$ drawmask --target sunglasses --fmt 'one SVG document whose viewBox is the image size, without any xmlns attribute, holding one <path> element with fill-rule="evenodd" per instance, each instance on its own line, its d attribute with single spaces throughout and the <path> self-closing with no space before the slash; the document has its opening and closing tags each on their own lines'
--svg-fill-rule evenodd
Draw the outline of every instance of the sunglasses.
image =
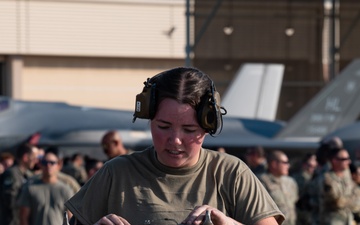
<svg viewBox="0 0 360 225">
<path fill-rule="evenodd" d="M 291 163 L 288 161 L 277 160 L 278 163 L 285 164 L 286 165 Z"/>
<path fill-rule="evenodd" d="M 50 164 L 52 166 L 58 163 L 57 161 L 52 161 L 42 160 L 41 163 L 43 166 L 46 166 Z"/>
<path fill-rule="evenodd" d="M 316 168 L 318 166 L 311 164 L 308 163 L 306 164 L 308 168 Z"/>
<path fill-rule="evenodd" d="M 348 157 L 347 158 L 335 157 L 336 160 L 343 161 L 347 161 L 351 159 Z"/>
<path fill-rule="evenodd" d="M 118 140 L 112 140 L 107 143 L 103 144 L 102 143 L 102 147 L 104 150 L 108 150 L 111 144 L 115 144 L 116 145 L 121 141 Z"/>
</svg>

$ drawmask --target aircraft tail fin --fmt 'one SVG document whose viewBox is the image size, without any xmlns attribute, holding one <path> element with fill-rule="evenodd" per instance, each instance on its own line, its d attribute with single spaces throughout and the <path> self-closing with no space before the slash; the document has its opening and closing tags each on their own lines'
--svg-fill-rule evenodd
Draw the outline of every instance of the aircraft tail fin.
<svg viewBox="0 0 360 225">
<path fill-rule="evenodd" d="M 276 115 L 284 68 L 284 65 L 280 64 L 247 63 L 240 67 L 236 74 L 234 79 L 225 93 L 221 104 L 227 109 L 228 116 L 268 120 L 273 121 Z"/>
<path fill-rule="evenodd" d="M 279 139 L 294 140 L 306 139 L 307 140 L 319 140 L 327 134 L 337 129 L 353 122 L 358 118 L 360 111 L 360 59 L 356 59 L 351 63 L 333 80 L 329 83 L 294 116 L 275 138 Z"/>
</svg>

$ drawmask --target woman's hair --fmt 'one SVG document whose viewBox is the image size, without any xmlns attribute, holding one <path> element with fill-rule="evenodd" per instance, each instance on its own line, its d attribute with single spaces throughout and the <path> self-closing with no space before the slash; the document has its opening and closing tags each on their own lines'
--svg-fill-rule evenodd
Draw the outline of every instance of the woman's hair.
<svg viewBox="0 0 360 225">
<path fill-rule="evenodd" d="M 155 91 L 156 99 L 155 112 L 157 109 L 159 104 L 163 99 L 168 98 L 174 99 L 180 103 L 184 104 L 188 104 L 196 110 L 200 102 L 204 95 L 210 91 L 212 87 L 212 81 L 209 76 L 204 73 L 196 68 L 179 67 L 177 68 L 171 69 L 163 72 L 151 78 L 150 82 L 156 84 Z"/>
<path fill-rule="evenodd" d="M 226 114 L 226 109 L 220 106 L 220 95 L 216 90 L 213 82 L 208 75 L 197 69 L 189 67 L 179 67 L 165 71 L 151 78 L 148 78 L 144 85 L 143 91 L 136 96 L 135 112 L 134 114 L 133 123 L 138 118 L 149 119 L 153 119 L 162 100 L 168 98 L 176 100 L 179 104 L 189 104 L 196 112 L 196 116 L 200 126 L 211 135 L 222 132 L 222 116 Z"/>
</svg>

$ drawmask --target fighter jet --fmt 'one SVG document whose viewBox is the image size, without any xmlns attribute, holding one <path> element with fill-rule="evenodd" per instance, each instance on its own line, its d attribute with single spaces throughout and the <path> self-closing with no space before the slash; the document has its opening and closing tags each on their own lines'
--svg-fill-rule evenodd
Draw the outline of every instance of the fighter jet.
<svg viewBox="0 0 360 225">
<path fill-rule="evenodd" d="M 329 83 L 292 118 L 284 128 L 276 137 L 278 139 L 292 140 L 301 139 L 314 140 L 319 141 L 319 140 L 335 130 L 353 123 L 358 119 L 360 112 L 360 59 L 357 59 L 352 62 L 333 80 Z"/>
<path fill-rule="evenodd" d="M 111 129 L 118 130 L 122 136 L 126 147 L 135 149 L 141 149 L 152 144 L 151 135 L 149 129 L 149 122 L 145 120 L 138 120 L 134 123 L 132 122 L 133 116 L 133 111 L 103 109 L 69 105 L 65 103 L 57 102 L 23 101 L 11 99 L 6 97 L 0 97 L 0 150 L 13 148 L 20 143 L 39 137 L 38 144 L 43 145 L 53 145 L 69 147 L 73 147 L 73 151 L 79 151 L 82 147 L 85 152 L 91 147 L 93 151 L 98 153 L 100 148 L 100 140 L 105 131 Z M 320 140 L 324 137 L 337 129 L 355 122 L 360 112 L 360 60 L 356 60 L 347 67 L 331 82 L 322 90 L 301 110 L 287 123 L 280 121 L 269 120 L 260 118 L 246 118 L 234 115 L 224 116 L 223 121 L 223 129 L 219 136 L 213 137 L 209 135 L 205 138 L 204 146 L 214 149 L 218 147 L 222 147 L 235 150 L 257 145 L 272 149 L 293 149 L 298 152 L 308 149 L 316 149 Z M 253 108 L 264 108 L 261 104 Z M 258 90 L 267 88 L 259 86 Z M 264 103 L 268 102 L 260 99 Z"/>
<path fill-rule="evenodd" d="M 5 97 L 0 97 L 0 150 L 4 150 L 11 149 L 23 142 L 30 142 L 38 137 L 37 144 L 45 146 L 49 145 L 72 146 L 99 146 L 101 137 L 106 131 L 111 129 L 119 131 L 123 137 L 125 145 L 135 148 L 137 144 L 146 145 L 151 145 L 150 131 L 148 133 L 148 122 L 140 120 L 132 124 L 133 112 L 124 110 L 115 110 L 75 106 L 59 102 L 26 101 L 16 100 Z"/>
<path fill-rule="evenodd" d="M 260 119 L 251 119 L 253 126 L 257 120 L 260 129 L 254 132 L 261 137 L 248 137 L 247 133 L 239 132 L 239 128 L 236 128 L 236 122 L 232 121 L 230 125 L 225 121 L 223 133 L 214 139 L 208 136 L 205 140 L 205 145 L 212 146 L 219 146 L 227 148 L 239 148 L 257 145 L 270 149 L 281 149 L 292 150 L 288 152 L 304 152 L 307 150 L 315 150 L 318 146 L 321 140 L 331 134 L 333 136 L 337 134 L 343 139 L 345 145 L 350 145 L 349 138 L 354 136 L 355 132 L 351 135 L 346 133 L 342 130 L 335 131 L 349 125 L 344 130 L 350 130 L 354 131 L 355 127 L 360 127 L 359 123 L 351 125 L 357 121 L 360 113 L 360 59 L 356 59 L 351 63 L 333 80 L 329 83 L 312 99 L 287 123 L 282 124 L 280 129 L 273 130 L 272 136 L 267 136 L 261 135 L 260 131 L 276 124 L 276 121 L 267 121 L 267 124 Z M 252 104 L 254 109 L 261 109 L 268 108 L 260 102 L 266 103 L 270 100 L 261 100 L 261 95 L 257 94 L 260 96 L 257 104 Z M 258 82 L 258 87 L 254 89 L 263 91 L 256 91 L 260 93 L 266 92 L 267 88 L 259 85 L 263 85 L 267 83 L 262 77 Z M 236 104 L 234 96 L 234 101 L 230 104 L 230 108 L 234 108 L 233 104 Z M 279 81 L 280 74 L 277 74 L 275 80 Z M 268 71 L 271 69 L 261 68 L 259 70 Z M 282 70 L 279 66 L 275 71 Z M 267 98 L 270 95 L 266 94 L 263 98 Z M 275 87 L 278 87 L 279 83 L 275 83 Z M 360 144 L 360 139 L 355 142 Z M 273 97 L 271 101 L 276 102 Z M 260 114 L 254 110 L 255 114 Z M 241 108 L 237 106 L 237 110 Z M 252 129 L 244 129 L 250 131 Z"/>
</svg>

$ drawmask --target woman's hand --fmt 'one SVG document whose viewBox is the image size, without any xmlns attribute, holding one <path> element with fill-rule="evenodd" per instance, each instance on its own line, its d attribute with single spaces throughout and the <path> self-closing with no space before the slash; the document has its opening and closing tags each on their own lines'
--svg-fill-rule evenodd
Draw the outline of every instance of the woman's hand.
<svg viewBox="0 0 360 225">
<path fill-rule="evenodd" d="M 207 210 L 209 210 L 211 214 L 211 219 L 214 225 L 237 225 L 242 224 L 227 216 L 217 209 L 209 206 L 208 205 L 204 205 L 202 206 L 197 206 L 188 216 L 182 223 L 182 224 L 191 225 L 201 225 L 204 220 L 206 213 Z"/>
<path fill-rule="evenodd" d="M 125 219 L 121 217 L 114 214 L 110 214 L 103 217 L 93 225 L 130 225 L 130 223 Z"/>
</svg>

